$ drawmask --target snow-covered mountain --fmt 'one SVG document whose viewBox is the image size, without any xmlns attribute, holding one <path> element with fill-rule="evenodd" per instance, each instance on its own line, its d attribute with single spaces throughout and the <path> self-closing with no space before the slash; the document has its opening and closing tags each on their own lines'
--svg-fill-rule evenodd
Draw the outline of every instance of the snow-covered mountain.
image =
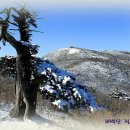
<svg viewBox="0 0 130 130">
<path fill-rule="evenodd" d="M 64 69 L 68 70 L 75 75 L 79 83 L 84 85 L 86 84 L 91 89 L 95 91 L 97 95 L 103 96 L 103 95 L 107 96 L 112 92 L 116 90 L 118 90 L 130 96 L 130 54 L 129 52 L 117 51 L 99 51 L 101 52 L 96 51 L 78 48 L 74 47 L 69 47 L 71 48 L 65 48 L 57 50 L 46 55 L 44 56 L 62 69 Z"/>
<path fill-rule="evenodd" d="M 124 122 L 125 119 L 122 116 L 122 114 L 126 114 L 129 118 L 130 101 L 120 100 L 119 101 L 114 97 L 123 96 L 122 100 L 123 99 L 130 99 L 130 52 L 114 51 L 102 51 L 102 52 L 72 47 L 66 48 L 57 50 L 46 55 L 44 57 L 51 61 L 60 68 L 67 70 L 76 76 L 77 82 L 82 85 L 86 85 L 91 92 L 99 106 L 100 105 L 110 110 L 105 114 L 102 110 L 100 114 L 95 112 L 92 117 L 89 115 L 91 118 L 86 118 L 86 113 L 81 114 L 81 116 L 77 112 L 79 119 L 77 122 L 77 116 L 70 116 L 64 113 L 58 112 L 52 109 L 45 106 L 46 102 L 41 107 L 41 102 L 38 96 L 38 102 L 37 113 L 45 120 L 39 124 L 36 119 L 31 122 L 25 122 L 9 118 L 8 113 L 10 110 L 12 105 L 8 104 L 0 103 L 0 129 L 14 130 L 17 129 L 34 129 L 36 130 L 45 129 L 49 130 L 54 129 L 64 130 L 65 129 L 69 130 L 70 129 L 88 129 L 92 130 L 97 129 L 97 130 L 110 129 L 114 130 L 117 129 L 122 129 L 124 128 L 129 130 L 129 125 L 126 124 L 129 122 Z M 3 90 L 0 86 L 1 98 L 0 96 L 1 101 L 5 100 L 9 101 L 9 98 L 12 102 L 12 86 L 14 86 L 11 79 L 9 80 L 0 78 L 2 80 L 1 84 L 7 88 Z M 116 117 L 122 120 L 120 125 L 111 125 L 105 123 L 105 119 L 110 118 L 115 119 L 111 112 L 116 112 Z M 51 120 L 55 125 L 49 124 Z M 110 93 L 116 95 L 112 96 L 113 98 L 111 98 Z M 8 85 L 4 82 L 7 80 L 8 81 Z M 119 91 L 116 93 L 112 91 L 118 90 Z M 83 119 L 81 124 L 80 122 L 82 116 Z M 121 115 L 121 119 L 119 115 Z"/>
</svg>

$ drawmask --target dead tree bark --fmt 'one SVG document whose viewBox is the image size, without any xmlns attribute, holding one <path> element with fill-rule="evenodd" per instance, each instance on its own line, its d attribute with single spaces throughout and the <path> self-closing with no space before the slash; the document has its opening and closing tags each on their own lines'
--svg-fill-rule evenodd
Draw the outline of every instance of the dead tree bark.
<svg viewBox="0 0 130 130">
<path fill-rule="evenodd" d="M 10 41 L 11 45 L 15 47 L 15 44 L 20 45 L 15 48 L 17 52 L 16 65 L 16 98 L 15 105 L 10 114 L 11 117 L 15 117 L 24 116 L 24 119 L 29 118 L 30 118 L 31 115 L 35 114 L 36 104 L 37 93 L 38 83 L 37 85 L 36 81 L 31 82 L 31 65 L 30 63 L 31 55 L 27 48 L 21 44 L 22 43 L 15 41 L 13 37 L 9 36 L 9 33 L 6 38 Z"/>
</svg>

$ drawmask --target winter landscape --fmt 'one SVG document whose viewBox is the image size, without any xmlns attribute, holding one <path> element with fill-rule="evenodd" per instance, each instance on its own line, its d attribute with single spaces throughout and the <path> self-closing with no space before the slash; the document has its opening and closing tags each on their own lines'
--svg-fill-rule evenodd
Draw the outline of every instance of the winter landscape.
<svg viewBox="0 0 130 130">
<path fill-rule="evenodd" d="M 129 119 L 129 107 L 130 109 L 129 102 L 129 76 L 130 71 L 129 64 L 129 59 L 130 55 L 128 52 L 114 51 L 106 51 L 100 52 L 73 47 L 69 48 L 63 48 L 45 55 L 45 57 L 51 61 L 56 65 L 62 69 L 67 70 L 75 75 L 78 82 L 82 84 L 86 85 L 86 87 L 93 96 L 97 105 L 98 105 L 97 109 L 93 112 L 88 112 L 87 109 L 80 110 L 72 110 L 69 112 L 60 111 L 49 103 L 46 99 L 42 100 L 41 94 L 38 94 L 38 102 L 37 100 L 38 105 L 36 110 L 38 115 L 42 116 L 40 118 L 37 116 L 32 117 L 32 120 L 24 122 L 20 119 L 19 120 L 14 118 L 13 119 L 9 117 L 9 112 L 13 106 L 13 101 L 15 96 L 13 92 L 14 92 L 14 83 L 13 79 L 1 77 L 1 88 L 0 95 L 1 93 L 0 116 L 0 128 L 3 129 L 12 130 L 24 128 L 25 129 L 57 129 L 79 129 L 83 130 L 108 129 L 129 129 L 129 123 L 123 121 Z M 106 123 L 105 121 L 111 119 L 116 119 L 115 123 Z M 54 90 L 47 86 L 43 88 L 53 92 Z M 119 118 L 121 121 L 120 123 L 118 122 Z M 109 82 L 109 87 L 108 84 L 107 79 Z M 64 61 L 61 59 L 65 59 Z"/>
<path fill-rule="evenodd" d="M 129 43 L 128 32 L 128 23 L 129 15 L 116 11 L 115 14 L 108 9 L 103 12 L 105 6 L 100 10 L 96 11 L 95 7 L 91 10 L 82 5 L 82 11 L 76 10 L 79 5 L 81 10 L 81 5 L 75 4 L 74 8 L 68 8 L 68 4 L 65 2 L 67 8 L 60 8 L 64 5 L 60 3 L 57 8 L 45 8 L 45 14 L 48 18 L 45 22 L 45 28 L 43 21 L 37 21 L 44 19 L 39 17 L 38 13 L 31 9 L 23 0 L 21 4 L 15 4 L 15 6 L 6 6 L 0 10 L 0 130 L 15 130 L 22 129 L 26 130 L 30 129 L 35 130 L 102 130 L 123 130 L 121 129 L 129 130 L 130 124 L 130 52 L 122 46 L 118 47 L 119 43 L 127 44 Z M 108 49 L 99 49 L 99 44 Z M 40 8 L 35 8 L 40 11 L 40 16 L 42 12 Z M 42 29 L 48 32 L 44 35 Z M 72 43 L 77 40 L 78 43 Z M 67 39 L 72 42 L 68 43 Z M 32 4 L 32 8 L 36 6 Z M 42 42 L 44 38 L 46 42 Z M 37 7 L 42 7 L 39 4 Z M 38 43 L 33 43 L 34 40 Z M 88 1 L 87 4 L 91 4 Z"/>
</svg>

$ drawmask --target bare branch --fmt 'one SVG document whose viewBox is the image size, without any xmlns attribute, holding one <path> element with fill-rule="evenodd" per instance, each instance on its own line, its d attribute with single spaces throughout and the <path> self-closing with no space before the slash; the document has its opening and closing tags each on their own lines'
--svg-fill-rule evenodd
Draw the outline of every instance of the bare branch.
<svg viewBox="0 0 130 130">
<path fill-rule="evenodd" d="M 28 31 L 35 32 L 44 33 L 44 32 L 36 30 L 30 30 Z"/>
<path fill-rule="evenodd" d="M 18 41 L 11 35 L 7 32 L 5 35 L 6 37 L 6 41 L 8 42 L 17 50 L 22 47 L 22 44 Z"/>
<path fill-rule="evenodd" d="M 17 29 L 10 29 L 8 30 L 19 31 L 18 29 Z"/>
<path fill-rule="evenodd" d="M 18 27 L 19 26 L 15 23 L 13 23 L 9 21 L 7 22 L 13 25 Z"/>
</svg>

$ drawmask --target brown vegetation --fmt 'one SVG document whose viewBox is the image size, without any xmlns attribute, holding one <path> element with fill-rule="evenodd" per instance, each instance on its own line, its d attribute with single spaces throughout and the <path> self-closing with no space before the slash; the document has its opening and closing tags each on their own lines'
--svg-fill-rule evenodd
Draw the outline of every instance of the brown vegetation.
<svg viewBox="0 0 130 130">
<path fill-rule="evenodd" d="M 14 101 L 15 94 L 15 90 L 14 87 L 15 89 L 14 85 L 15 87 L 14 80 L 15 79 L 9 78 L 5 78 L 1 76 L 0 77 L 0 102 L 10 103 Z"/>
</svg>

